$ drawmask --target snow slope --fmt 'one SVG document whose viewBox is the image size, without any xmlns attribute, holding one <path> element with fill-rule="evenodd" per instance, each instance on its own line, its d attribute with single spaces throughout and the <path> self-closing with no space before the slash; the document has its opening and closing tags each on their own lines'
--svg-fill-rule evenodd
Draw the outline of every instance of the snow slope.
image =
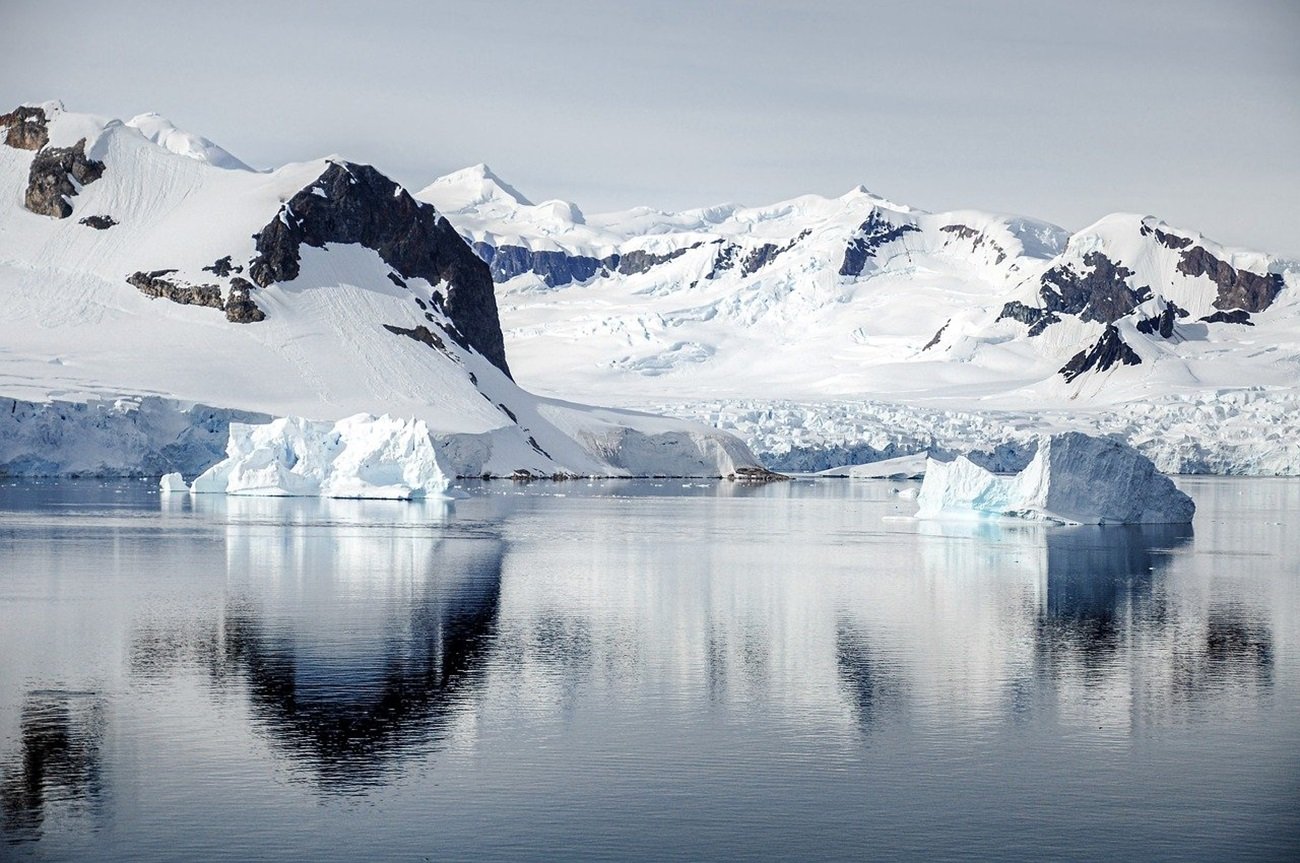
<svg viewBox="0 0 1300 863">
<path fill-rule="evenodd" d="M 449 470 L 470 474 L 630 474 L 658 472 L 724 475 L 758 466 L 742 443 L 699 424 L 537 398 L 515 384 L 490 341 L 500 338 L 490 281 L 481 265 L 435 212 L 371 169 L 331 157 L 255 173 L 215 145 L 150 114 L 125 122 L 64 111 L 58 103 L 44 104 L 48 141 L 39 151 L 0 143 L 0 303 L 0 400 L 0 471 L 133 473 L 173 468 L 195 474 L 213 461 L 210 441 L 172 452 L 178 463 L 164 466 L 167 441 L 130 439 L 121 429 L 145 427 L 189 435 L 187 418 L 201 416 L 220 435 L 230 420 L 292 415 L 313 420 L 336 420 L 359 413 L 389 414 L 426 423 Z M 71 216 L 60 219 L 32 212 L 28 206 L 40 172 L 47 183 L 63 182 Z M 103 170 L 97 179 L 82 183 L 52 160 L 58 147 Z M 376 237 L 373 246 L 321 238 Z M 89 456 L 82 445 L 90 437 L 98 448 Z M 611 439 L 635 441 L 626 451 Z"/>
</svg>

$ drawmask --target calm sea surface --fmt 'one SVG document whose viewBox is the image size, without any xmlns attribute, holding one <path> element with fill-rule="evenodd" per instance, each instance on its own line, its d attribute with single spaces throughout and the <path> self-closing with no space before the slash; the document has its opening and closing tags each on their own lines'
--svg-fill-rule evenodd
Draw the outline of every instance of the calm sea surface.
<svg viewBox="0 0 1300 863">
<path fill-rule="evenodd" d="M 472 485 L 454 505 L 158 496 L 151 483 L 84 481 L 0 486 L 0 859 L 9 860 L 875 859 L 1300 860 L 1300 480 L 1181 479 L 1200 507 L 1193 528 L 1077 528 L 917 523 L 891 482 L 806 481 L 757 487 L 681 481 Z"/>
</svg>

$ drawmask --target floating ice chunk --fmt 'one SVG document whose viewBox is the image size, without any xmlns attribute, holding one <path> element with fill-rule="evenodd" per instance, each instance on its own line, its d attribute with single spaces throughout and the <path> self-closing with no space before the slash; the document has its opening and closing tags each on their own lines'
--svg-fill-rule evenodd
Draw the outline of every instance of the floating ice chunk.
<svg viewBox="0 0 1300 863">
<path fill-rule="evenodd" d="M 172 472 L 161 477 L 159 485 L 160 492 L 164 494 L 177 493 L 185 493 L 189 491 L 189 488 L 184 481 L 181 473 L 177 472 Z"/>
<path fill-rule="evenodd" d="M 336 422 L 308 420 L 294 417 L 282 418 L 265 425 L 231 424 L 226 459 L 201 474 L 193 483 L 191 492 L 263 496 L 315 496 L 335 498 L 413 499 L 443 496 L 450 482 L 438 463 L 427 426 L 423 421 L 359 414 Z"/>
<path fill-rule="evenodd" d="M 1001 476 L 988 472 L 962 456 L 949 464 L 930 460 L 920 493 L 918 518 L 962 516 L 1005 516 L 1083 524 L 1190 523 L 1195 510 L 1194 503 L 1146 457 L 1120 441 L 1073 432 L 1039 438 L 1037 454 L 1024 470 L 1013 476 Z"/>
</svg>

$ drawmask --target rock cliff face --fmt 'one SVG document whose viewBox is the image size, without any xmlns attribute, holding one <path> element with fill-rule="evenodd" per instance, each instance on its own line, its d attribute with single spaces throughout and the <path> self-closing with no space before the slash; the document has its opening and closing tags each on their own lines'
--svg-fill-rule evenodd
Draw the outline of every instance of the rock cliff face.
<svg viewBox="0 0 1300 863">
<path fill-rule="evenodd" d="M 464 346 L 476 350 L 509 376 L 490 269 L 432 206 L 415 201 L 405 190 L 372 167 L 334 161 L 316 181 L 293 196 L 257 235 L 257 254 L 248 271 L 253 282 L 262 287 L 298 277 L 301 244 L 322 248 L 326 243 L 359 244 L 376 251 L 401 278 L 424 278 L 442 293 L 442 307 L 452 322 L 451 336 Z"/>
<path fill-rule="evenodd" d="M 72 214 L 73 208 L 69 199 L 78 194 L 78 185 L 83 186 L 98 180 L 103 174 L 105 167 L 103 163 L 86 157 L 85 150 L 86 140 L 82 139 L 72 146 L 64 148 L 47 147 L 38 151 L 31 165 L 24 202 L 27 209 L 35 213 L 56 218 L 66 218 Z"/>
</svg>

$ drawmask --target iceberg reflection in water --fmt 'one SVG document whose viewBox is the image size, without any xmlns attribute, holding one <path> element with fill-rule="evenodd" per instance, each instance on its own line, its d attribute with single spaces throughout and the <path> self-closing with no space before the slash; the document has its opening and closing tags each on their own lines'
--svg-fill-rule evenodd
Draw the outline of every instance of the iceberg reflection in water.
<svg viewBox="0 0 1300 863">
<path fill-rule="evenodd" d="M 0 792 L 6 847 L 105 859 L 409 856 L 564 857 L 858 856 L 882 843 L 906 856 L 1055 857 L 1145 853 L 1153 857 L 1269 857 L 1296 835 L 1296 815 L 1270 803 L 1293 798 L 1300 731 L 1297 608 L 1300 574 L 1285 531 L 1300 514 L 1300 484 L 1191 483 L 1200 508 L 1195 533 L 1187 526 L 1060 527 L 982 522 L 914 522 L 888 483 L 788 483 L 763 487 L 665 481 L 474 486 L 456 503 L 155 496 L 133 486 L 5 490 L 0 525 L 16 566 L 0 593 L 0 655 Z M 1233 513 L 1240 507 L 1259 523 L 1247 530 Z M 1088 841 L 1061 825 L 1087 822 Z M 1243 503 L 1232 489 L 1263 495 Z"/>
</svg>

